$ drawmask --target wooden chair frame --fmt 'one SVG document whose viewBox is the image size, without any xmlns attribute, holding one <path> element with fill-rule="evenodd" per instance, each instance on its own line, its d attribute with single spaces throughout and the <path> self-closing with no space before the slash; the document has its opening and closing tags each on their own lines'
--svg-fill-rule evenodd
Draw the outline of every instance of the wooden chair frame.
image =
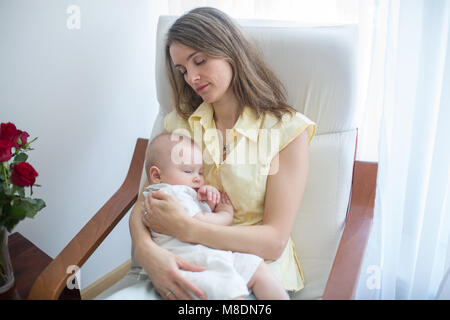
<svg viewBox="0 0 450 320">
<path fill-rule="evenodd" d="M 122 185 L 118 190 L 69 243 L 62 251 L 44 270 L 35 281 L 30 291 L 28 299 L 58 299 L 66 286 L 67 279 L 71 275 L 66 272 L 68 265 L 75 265 L 81 267 L 134 204 L 138 198 L 140 183 L 148 139 L 138 138 L 128 173 Z M 373 212 L 376 186 L 377 168 L 377 163 L 354 161 L 351 197 L 345 226 L 322 299 L 353 299 L 364 254 L 373 219 Z"/>
</svg>

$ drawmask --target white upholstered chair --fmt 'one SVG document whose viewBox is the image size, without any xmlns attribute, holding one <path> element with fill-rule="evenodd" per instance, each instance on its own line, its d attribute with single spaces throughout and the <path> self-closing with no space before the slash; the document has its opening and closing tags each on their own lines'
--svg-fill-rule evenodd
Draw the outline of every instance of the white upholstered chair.
<svg viewBox="0 0 450 320">
<path fill-rule="evenodd" d="M 317 131 L 310 148 L 310 170 L 305 193 L 293 230 L 293 237 L 305 276 L 305 288 L 291 297 L 295 299 L 351 299 L 354 294 L 360 267 L 372 220 L 377 167 L 376 163 L 363 163 L 355 160 L 357 136 L 356 118 L 358 29 L 356 25 L 309 27 L 276 22 L 269 23 L 260 21 L 240 20 L 245 34 L 256 42 L 263 56 L 286 87 L 289 104 L 317 123 Z M 142 165 L 147 139 L 138 139 L 135 152 L 128 176 L 121 188 L 117 192 L 38 278 L 30 294 L 30 298 L 58 298 L 63 290 L 67 276 L 66 272 L 67 265 L 82 265 L 90 255 L 134 203 L 143 180 Z M 159 19 L 157 41 L 156 70 L 157 96 L 161 107 L 153 128 L 152 137 L 163 131 L 163 117 L 172 110 L 171 91 L 164 60 L 164 35 L 176 17 L 164 16 Z"/>
</svg>

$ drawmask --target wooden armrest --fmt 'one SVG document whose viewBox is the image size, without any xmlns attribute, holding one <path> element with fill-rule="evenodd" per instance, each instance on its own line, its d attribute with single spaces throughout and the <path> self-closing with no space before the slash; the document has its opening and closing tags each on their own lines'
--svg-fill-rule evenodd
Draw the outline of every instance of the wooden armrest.
<svg viewBox="0 0 450 320">
<path fill-rule="evenodd" d="M 28 299 L 58 299 L 66 284 L 68 278 L 71 274 L 67 273 L 67 268 L 72 265 L 81 267 L 137 200 L 148 139 L 138 138 L 129 170 L 125 179 L 122 185 L 118 190 L 70 242 L 62 251 L 46 268 L 38 277 L 31 288 Z"/>
<path fill-rule="evenodd" d="M 322 299 L 333 300 L 353 299 L 358 281 L 359 274 L 373 219 L 374 205 L 378 164 L 367 162 L 355 161 L 354 166 L 352 186 L 351 201 L 346 223 L 324 293 Z"/>
</svg>

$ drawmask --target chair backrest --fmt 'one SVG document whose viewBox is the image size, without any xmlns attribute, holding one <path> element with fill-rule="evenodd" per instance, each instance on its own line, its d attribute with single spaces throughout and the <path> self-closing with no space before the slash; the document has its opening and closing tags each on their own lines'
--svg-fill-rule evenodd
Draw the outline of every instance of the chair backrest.
<svg viewBox="0 0 450 320">
<path fill-rule="evenodd" d="M 312 142 L 310 152 L 310 170 L 306 189 L 292 234 L 305 276 L 305 288 L 292 297 L 300 299 L 316 299 L 322 296 L 345 222 L 350 193 L 356 138 L 356 124 L 355 116 L 357 83 L 356 78 L 358 30 L 357 25 L 350 25 L 319 27 L 306 27 L 271 21 L 269 27 L 267 22 L 259 20 L 237 20 L 245 35 L 256 43 L 265 59 L 282 82 L 287 90 L 289 104 L 317 123 L 317 134 Z M 178 18 L 173 16 L 163 16 L 159 18 L 157 35 L 156 72 L 157 97 L 161 107 L 152 132 L 152 138 L 163 131 L 163 118 L 173 107 L 171 89 L 166 70 L 164 54 L 165 37 L 170 25 Z"/>
</svg>

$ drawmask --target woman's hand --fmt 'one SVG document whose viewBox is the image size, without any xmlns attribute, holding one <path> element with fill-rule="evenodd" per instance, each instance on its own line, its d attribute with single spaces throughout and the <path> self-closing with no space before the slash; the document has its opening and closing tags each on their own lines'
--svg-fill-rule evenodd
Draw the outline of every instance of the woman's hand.
<svg viewBox="0 0 450 320">
<path fill-rule="evenodd" d="M 184 208 L 170 195 L 160 191 L 153 191 L 144 199 L 144 209 L 146 213 L 143 216 L 143 223 L 154 231 L 160 233 L 175 237 L 183 241 L 183 239 L 189 229 L 186 227 L 191 219 L 185 212 Z"/>
<path fill-rule="evenodd" d="M 191 300 L 192 298 L 188 292 L 192 292 L 200 299 L 207 299 L 206 294 L 197 287 L 187 280 L 181 275 L 180 270 L 196 272 L 200 272 L 205 269 L 195 265 L 186 261 L 163 248 L 156 245 L 150 251 L 148 247 L 142 245 L 135 248 L 134 254 L 137 262 L 144 268 L 152 282 L 153 285 L 162 298 L 166 300 Z"/>
</svg>

